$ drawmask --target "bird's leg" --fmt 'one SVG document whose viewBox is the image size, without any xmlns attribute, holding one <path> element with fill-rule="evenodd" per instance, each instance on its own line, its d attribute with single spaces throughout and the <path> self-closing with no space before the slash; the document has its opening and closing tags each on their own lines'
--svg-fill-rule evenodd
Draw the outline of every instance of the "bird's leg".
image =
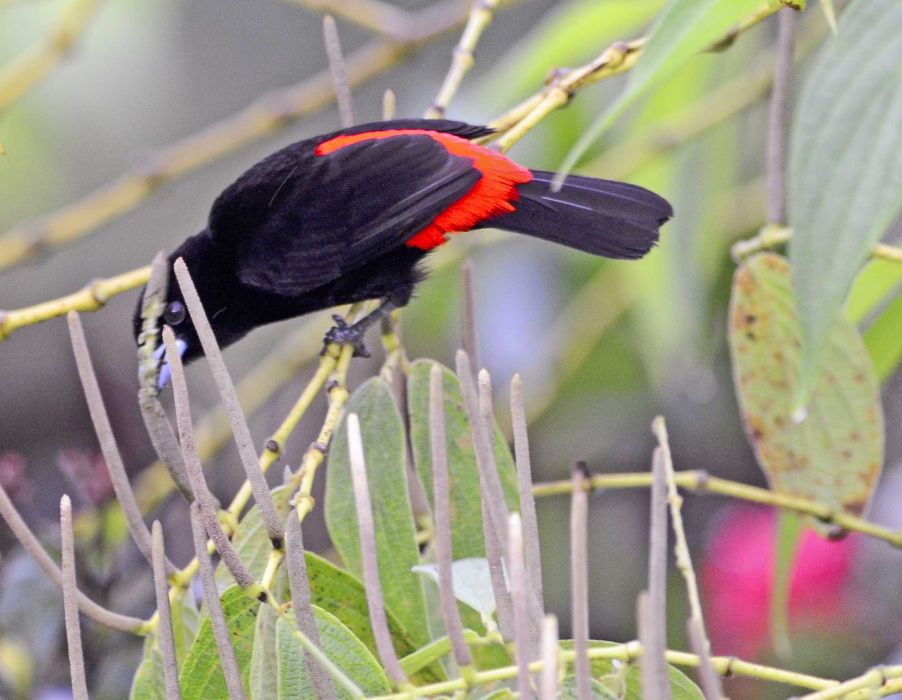
<svg viewBox="0 0 902 700">
<path fill-rule="evenodd" d="M 377 308 L 356 322 L 350 325 L 339 315 L 332 315 L 336 325 L 327 332 L 324 337 L 324 346 L 321 354 L 325 354 L 326 348 L 330 343 L 352 344 L 354 348 L 354 357 L 370 358 L 370 353 L 364 342 L 365 333 L 372 325 L 389 314 L 398 306 L 395 300 L 386 297 Z"/>
</svg>

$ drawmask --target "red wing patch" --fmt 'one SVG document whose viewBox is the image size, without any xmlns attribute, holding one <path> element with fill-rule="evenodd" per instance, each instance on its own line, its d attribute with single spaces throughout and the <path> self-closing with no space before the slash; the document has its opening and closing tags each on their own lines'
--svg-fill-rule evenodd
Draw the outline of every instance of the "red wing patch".
<svg viewBox="0 0 902 700">
<path fill-rule="evenodd" d="M 515 185 L 526 183 L 532 180 L 532 173 L 496 151 L 474 144 L 463 138 L 445 133 L 426 130 L 405 129 L 367 132 L 338 136 L 319 144 L 314 151 L 317 156 L 325 156 L 347 146 L 370 140 L 410 135 L 427 135 L 439 143 L 451 154 L 469 159 L 482 176 L 467 193 L 442 212 L 424 229 L 418 232 L 405 243 L 409 246 L 427 250 L 445 243 L 445 234 L 468 231 L 484 220 L 515 211 L 514 203 L 520 198 Z"/>
</svg>

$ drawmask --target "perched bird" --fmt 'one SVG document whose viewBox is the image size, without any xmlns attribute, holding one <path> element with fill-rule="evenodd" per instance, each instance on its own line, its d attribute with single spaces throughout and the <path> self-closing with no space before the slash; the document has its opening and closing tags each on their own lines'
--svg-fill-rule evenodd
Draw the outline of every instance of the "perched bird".
<svg viewBox="0 0 902 700">
<path fill-rule="evenodd" d="M 406 305 L 425 273 L 420 264 L 429 251 L 443 244 L 449 233 L 492 227 L 532 236 L 610 258 L 640 258 L 657 243 L 659 227 L 672 216 L 672 207 L 661 197 L 636 185 L 569 175 L 558 192 L 551 189 L 554 173 L 527 169 L 496 151 L 472 142 L 492 130 L 455 121 L 408 119 L 365 124 L 294 143 L 256 163 L 218 196 L 210 212 L 207 228 L 186 240 L 169 257 L 169 265 L 182 256 L 191 274 L 220 346 L 230 345 L 258 326 L 338 305 L 374 299 L 383 301 L 377 310 L 349 327 L 342 320 L 326 334 L 326 341 L 354 342 L 357 355 L 367 355 L 362 339 L 367 328 L 391 309 Z M 163 320 L 174 330 L 183 360 L 189 362 L 203 353 L 174 276 L 170 275 Z M 161 388 L 169 373 L 162 345 L 158 342 Z M 134 322 L 136 340 L 141 330 L 140 300 Z"/>
</svg>

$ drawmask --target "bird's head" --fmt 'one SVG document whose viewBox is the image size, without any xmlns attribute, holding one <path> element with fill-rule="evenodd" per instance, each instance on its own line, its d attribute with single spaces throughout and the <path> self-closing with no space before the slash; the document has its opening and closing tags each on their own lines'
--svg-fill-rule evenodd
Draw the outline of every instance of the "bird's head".
<svg viewBox="0 0 902 700">
<path fill-rule="evenodd" d="M 169 274 L 155 327 L 155 337 L 146 341 L 152 342 L 158 370 L 156 387 L 161 390 L 168 382 L 171 376 L 169 360 L 162 338 L 162 328 L 167 325 L 172 329 L 176 339 L 176 344 L 183 363 L 188 363 L 203 355 L 203 349 L 172 267 L 175 261 L 181 257 L 185 260 L 215 335 L 221 347 L 226 346 L 248 331 L 236 323 L 235 315 L 227 312 L 232 308 L 228 269 L 218 258 L 208 230 L 187 240 L 168 256 L 166 263 Z M 140 295 L 133 317 L 133 330 L 136 342 L 140 346 L 143 340 L 144 326 L 143 313 L 147 286 Z"/>
</svg>

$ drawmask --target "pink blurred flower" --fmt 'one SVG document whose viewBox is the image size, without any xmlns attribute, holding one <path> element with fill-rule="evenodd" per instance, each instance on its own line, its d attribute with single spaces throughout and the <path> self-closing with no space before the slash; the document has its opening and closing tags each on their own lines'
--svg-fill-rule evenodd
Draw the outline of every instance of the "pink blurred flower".
<svg viewBox="0 0 902 700">
<path fill-rule="evenodd" d="M 769 646 L 769 622 L 774 562 L 776 516 L 772 509 L 744 505 L 730 508 L 717 525 L 717 532 L 704 554 L 701 576 L 707 621 L 714 653 L 757 659 Z M 791 631 L 808 630 L 838 630 L 847 622 L 851 611 L 847 591 L 857 541 L 853 534 L 839 541 L 827 540 L 807 528 L 802 536 L 790 582 L 789 617 Z"/>
<path fill-rule="evenodd" d="M 8 451 L 0 454 L 0 484 L 12 500 L 21 501 L 30 501 L 32 494 L 32 489 L 26 475 L 27 465 L 22 455 L 16 452 Z"/>
<path fill-rule="evenodd" d="M 58 469 L 64 474 L 72 486 L 77 489 L 80 498 L 95 506 L 101 504 L 113 495 L 112 483 L 103 457 L 100 453 L 74 448 L 61 449 L 57 456 L 56 461 Z"/>
</svg>

